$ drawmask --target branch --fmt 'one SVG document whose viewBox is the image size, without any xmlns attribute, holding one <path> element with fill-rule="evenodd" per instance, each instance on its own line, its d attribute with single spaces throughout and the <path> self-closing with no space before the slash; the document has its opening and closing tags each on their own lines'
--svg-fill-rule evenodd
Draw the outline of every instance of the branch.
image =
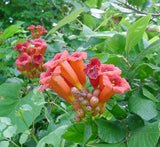
<svg viewBox="0 0 160 147">
<path fill-rule="evenodd" d="M 153 16 L 151 17 L 155 17 L 160 16 L 160 13 L 149 13 L 142 11 L 139 10 L 132 6 L 127 3 L 124 3 L 118 0 L 116 1 L 118 2 L 127 8 L 136 12 L 136 13 L 148 15 L 149 14 Z"/>
</svg>

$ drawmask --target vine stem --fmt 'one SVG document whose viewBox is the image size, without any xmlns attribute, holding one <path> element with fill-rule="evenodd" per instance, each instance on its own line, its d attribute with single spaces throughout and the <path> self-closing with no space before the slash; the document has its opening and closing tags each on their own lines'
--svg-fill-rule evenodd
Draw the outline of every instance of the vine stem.
<svg viewBox="0 0 160 147">
<path fill-rule="evenodd" d="M 52 101 L 53 102 L 49 102 L 56 106 L 60 109 L 66 113 L 69 113 L 61 107 L 59 105 Z M 52 98 L 49 94 L 47 90 L 44 90 L 44 91 L 51 100 Z"/>
<path fill-rule="evenodd" d="M 38 143 L 38 142 L 36 138 L 32 132 L 29 128 L 29 127 L 24 118 L 22 112 L 18 113 L 20 114 L 20 117 L 29 131 L 32 137 L 36 143 L 37 145 Z"/>
<path fill-rule="evenodd" d="M 15 147 L 19 147 L 16 143 L 11 140 L 7 138 L 3 137 L 0 136 L 0 138 L 1 138 L 12 143 Z"/>
</svg>

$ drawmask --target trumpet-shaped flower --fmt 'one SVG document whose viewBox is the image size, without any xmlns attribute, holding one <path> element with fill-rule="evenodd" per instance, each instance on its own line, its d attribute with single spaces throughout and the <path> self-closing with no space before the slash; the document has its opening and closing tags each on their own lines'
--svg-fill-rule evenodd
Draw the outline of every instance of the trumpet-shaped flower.
<svg viewBox="0 0 160 147">
<path fill-rule="evenodd" d="M 78 77 L 79 80 L 82 85 L 82 86 L 86 87 L 86 76 L 84 70 L 83 72 L 84 67 L 84 63 L 83 60 L 87 59 L 87 53 L 85 52 L 74 52 L 68 59 L 69 63 L 75 72 Z"/>
<path fill-rule="evenodd" d="M 16 66 L 19 71 L 25 71 L 23 70 L 29 71 L 30 70 L 31 56 L 30 56 L 26 53 L 21 54 L 23 55 L 19 55 L 15 63 Z"/>
<path fill-rule="evenodd" d="M 31 39 L 31 44 L 35 46 L 32 48 L 32 53 L 39 54 L 40 54 L 44 55 L 47 48 L 47 43 L 45 42 L 40 38 L 32 40 Z"/>
<path fill-rule="evenodd" d="M 102 82 L 101 85 L 104 85 L 102 89 L 101 90 L 99 97 L 100 102 L 105 102 L 112 97 L 115 93 L 119 93 L 122 94 L 127 90 L 130 88 L 130 87 L 127 81 L 123 78 L 122 78 L 118 75 L 114 75 L 110 77 L 108 76 L 103 76 L 103 80 L 99 82 Z"/>
<path fill-rule="evenodd" d="M 67 83 L 65 81 L 60 74 L 61 74 L 61 69 L 60 69 L 61 67 L 60 66 L 56 66 L 56 67 L 52 69 L 50 68 L 44 73 L 41 74 L 40 79 L 41 77 L 40 84 L 42 84 L 42 85 L 39 89 L 38 91 L 42 91 L 47 88 L 49 88 L 60 96 L 64 99 L 69 103 L 71 104 L 74 100 L 74 98 L 71 94 L 71 90 Z"/>
<path fill-rule="evenodd" d="M 94 88 L 98 88 L 97 87 L 99 83 L 99 75 L 101 63 L 98 58 L 92 58 L 89 62 L 84 69 L 84 71 L 89 78 L 89 79 L 91 83 Z"/>
<path fill-rule="evenodd" d="M 67 82 L 76 87 L 80 89 L 82 88 L 82 86 L 75 72 L 67 60 L 69 56 L 68 53 L 68 51 L 66 50 L 61 53 L 57 54 L 56 54 L 54 58 L 52 59 L 54 60 L 49 61 L 42 66 L 48 68 L 53 68 L 57 66 L 61 66 L 61 74 Z"/>
<path fill-rule="evenodd" d="M 43 56 L 40 54 L 36 54 L 32 56 L 32 58 L 33 66 L 36 68 L 40 67 L 38 66 L 43 63 Z"/>
</svg>

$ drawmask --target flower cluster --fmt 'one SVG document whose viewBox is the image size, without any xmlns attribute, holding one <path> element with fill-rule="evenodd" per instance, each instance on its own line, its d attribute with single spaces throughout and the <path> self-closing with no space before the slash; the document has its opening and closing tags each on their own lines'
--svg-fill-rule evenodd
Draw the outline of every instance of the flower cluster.
<svg viewBox="0 0 160 147">
<path fill-rule="evenodd" d="M 36 26 L 34 25 L 32 25 L 27 28 L 27 29 L 31 31 L 32 36 L 35 40 L 35 38 L 39 38 L 44 34 L 49 32 L 44 28 L 44 27 L 40 25 Z"/>
<path fill-rule="evenodd" d="M 84 60 L 88 57 L 86 52 L 75 52 L 70 56 L 66 50 L 61 53 L 56 54 L 54 58 L 43 65 L 48 70 L 40 75 L 40 82 L 41 86 L 38 91 L 42 91 L 48 88 L 56 93 L 73 106 L 73 109 L 77 115 L 75 118 L 75 121 L 78 122 L 88 117 L 97 116 L 103 113 L 105 109 L 105 102 L 112 97 L 116 93 L 120 93 L 122 94 L 131 87 L 125 79 L 120 77 L 121 71 L 119 68 L 111 64 L 103 64 L 96 58 L 92 58 L 88 64 L 84 64 Z M 86 75 L 87 75 L 93 88 L 93 92 L 89 92 L 86 86 Z"/>
<path fill-rule="evenodd" d="M 38 78 L 40 73 L 40 72 L 44 71 L 45 68 L 42 67 L 43 63 L 43 57 L 47 48 L 47 43 L 42 40 L 41 38 L 36 38 L 38 39 L 31 40 L 27 39 L 26 42 L 22 43 L 18 43 L 12 48 L 19 52 L 20 55 L 17 58 L 15 65 L 20 72 L 27 77 L 32 79 L 34 78 Z M 37 28 L 41 28 L 39 27 L 37 26 Z M 32 24 L 30 27 L 33 26 Z M 39 31 L 40 33 L 40 30 Z"/>
</svg>

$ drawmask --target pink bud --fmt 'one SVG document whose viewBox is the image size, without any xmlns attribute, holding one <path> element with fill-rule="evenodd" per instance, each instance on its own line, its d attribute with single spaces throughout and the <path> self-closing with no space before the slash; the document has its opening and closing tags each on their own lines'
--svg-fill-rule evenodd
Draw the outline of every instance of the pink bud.
<svg viewBox="0 0 160 147">
<path fill-rule="evenodd" d="M 78 116 L 77 116 L 74 118 L 75 122 L 81 122 L 81 118 Z"/>
<path fill-rule="evenodd" d="M 99 101 L 98 97 L 94 96 L 92 96 L 90 100 L 90 105 L 93 107 L 97 106 L 99 102 Z"/>
<path fill-rule="evenodd" d="M 97 106 L 93 109 L 97 112 L 100 112 L 101 109 L 100 106 Z"/>
<path fill-rule="evenodd" d="M 92 111 L 92 107 L 91 106 L 87 106 L 86 109 L 87 113 L 88 112 Z"/>
<path fill-rule="evenodd" d="M 84 99 L 81 103 L 83 104 L 81 105 L 87 106 L 88 105 L 88 101 Z"/>
<path fill-rule="evenodd" d="M 91 93 L 87 93 L 87 96 L 86 96 L 89 101 L 93 95 Z"/>
<path fill-rule="evenodd" d="M 94 89 L 92 93 L 94 97 L 95 96 L 98 97 L 100 93 L 100 89 L 96 88 L 98 89 Z"/>
<path fill-rule="evenodd" d="M 85 115 L 84 111 L 82 110 L 84 109 L 78 109 L 76 112 L 79 117 L 84 117 Z"/>
</svg>

